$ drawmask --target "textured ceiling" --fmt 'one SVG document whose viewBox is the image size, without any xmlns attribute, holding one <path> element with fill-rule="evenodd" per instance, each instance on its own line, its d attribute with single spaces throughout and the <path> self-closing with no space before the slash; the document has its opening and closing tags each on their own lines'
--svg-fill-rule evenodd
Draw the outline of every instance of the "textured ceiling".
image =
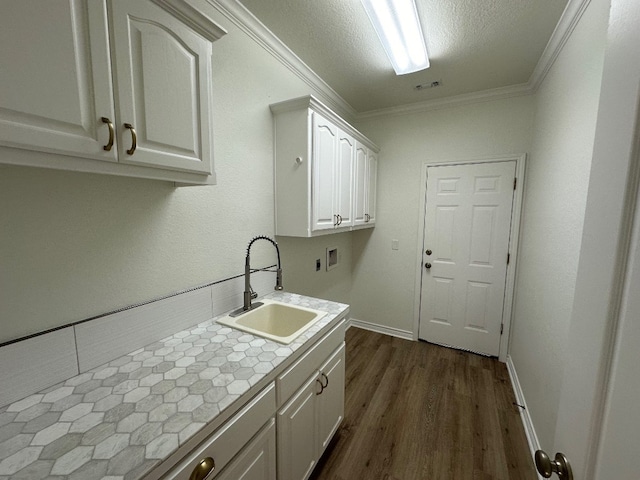
<svg viewBox="0 0 640 480">
<path fill-rule="evenodd" d="M 566 5 L 568 0 L 416 0 L 424 31 L 431 64 L 429 69 L 402 76 L 396 76 L 359 0 L 238 0 L 357 111 L 362 112 L 513 85 L 527 83 Z M 440 87 L 416 90 L 415 85 L 441 81 Z"/>
</svg>

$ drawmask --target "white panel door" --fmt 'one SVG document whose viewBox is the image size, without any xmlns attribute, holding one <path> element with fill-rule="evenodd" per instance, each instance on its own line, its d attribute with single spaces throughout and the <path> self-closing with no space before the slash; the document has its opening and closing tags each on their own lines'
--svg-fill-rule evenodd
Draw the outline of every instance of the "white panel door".
<svg viewBox="0 0 640 480">
<path fill-rule="evenodd" d="M 356 142 L 356 149 L 354 163 L 354 199 L 353 203 L 354 207 L 354 225 L 362 225 L 366 223 L 366 218 L 365 214 L 367 213 L 366 194 L 367 176 L 366 178 L 367 168 L 367 148 L 359 142 Z"/>
<path fill-rule="evenodd" d="M 38 0 L 5 1 L 0 3 L 0 63 L 3 67 L 0 77 L 0 145 L 111 161 L 116 162 L 116 147 L 107 151 L 102 148 L 109 143 L 109 124 L 101 122 L 102 116 L 115 123 L 106 17 L 103 2 L 62 0 L 43 2 Z"/>
<path fill-rule="evenodd" d="M 211 42 L 197 35 L 174 17 L 150 2 L 131 2 L 119 0 L 111 2 L 112 50 L 116 74 L 116 100 L 119 123 L 118 129 L 122 131 L 119 152 L 121 162 L 179 170 L 211 173 L 211 130 L 210 107 L 212 99 L 211 88 Z M 130 125 L 136 130 L 137 146 L 133 154 L 129 153 L 133 144 L 133 134 L 126 124 Z"/>
<path fill-rule="evenodd" d="M 336 222 L 334 215 L 335 210 L 334 197 L 335 160 L 337 155 L 337 148 L 338 130 L 336 126 L 318 114 L 314 112 L 313 117 L 312 147 L 313 153 L 312 216 L 312 230 L 333 229 Z"/>
<path fill-rule="evenodd" d="M 349 135 L 339 130 L 338 149 L 338 154 L 336 166 L 335 193 L 336 214 L 339 215 L 339 223 L 338 227 L 347 227 L 352 225 L 353 212 L 352 203 L 353 198 L 352 189 L 352 184 L 353 167 L 355 152 L 355 140 Z"/>
<path fill-rule="evenodd" d="M 420 322 L 419 337 L 432 343 L 443 344 L 494 356 L 499 353 L 513 194 L 516 162 L 505 162 L 427 167 L 427 182 Z"/>
</svg>

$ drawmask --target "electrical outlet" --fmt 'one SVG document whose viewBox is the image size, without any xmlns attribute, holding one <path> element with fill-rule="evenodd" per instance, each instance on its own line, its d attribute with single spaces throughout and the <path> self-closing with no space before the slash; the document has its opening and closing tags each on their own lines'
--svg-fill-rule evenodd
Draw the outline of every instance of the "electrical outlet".
<svg viewBox="0 0 640 480">
<path fill-rule="evenodd" d="M 399 248 L 399 240 L 395 239 L 393 239 L 392 242 L 392 250 L 398 250 Z"/>
<path fill-rule="evenodd" d="M 320 271 L 321 269 L 321 259 L 317 259 L 316 262 L 316 271 Z"/>
</svg>

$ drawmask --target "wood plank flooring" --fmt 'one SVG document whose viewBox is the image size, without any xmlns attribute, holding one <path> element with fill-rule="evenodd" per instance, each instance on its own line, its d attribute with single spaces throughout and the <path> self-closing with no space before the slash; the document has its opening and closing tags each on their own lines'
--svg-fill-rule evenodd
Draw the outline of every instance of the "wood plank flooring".
<svg viewBox="0 0 640 480">
<path fill-rule="evenodd" d="M 413 342 L 350 327 L 346 336 L 346 377 L 345 420 L 312 475 L 312 480 L 508 480 L 537 480 L 535 471 L 505 365 L 493 359 L 420 342 Z"/>
</svg>

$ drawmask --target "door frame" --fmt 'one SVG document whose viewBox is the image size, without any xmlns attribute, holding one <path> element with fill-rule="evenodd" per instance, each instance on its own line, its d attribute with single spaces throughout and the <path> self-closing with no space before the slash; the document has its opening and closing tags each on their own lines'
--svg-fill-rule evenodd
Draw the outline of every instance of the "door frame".
<svg viewBox="0 0 640 480">
<path fill-rule="evenodd" d="M 526 153 L 511 155 L 497 155 L 474 159 L 431 162 L 425 160 L 422 165 L 420 203 L 418 223 L 418 235 L 414 291 L 414 317 L 412 337 L 416 342 L 419 338 L 419 325 L 421 305 L 423 258 L 425 231 L 425 217 L 427 204 L 426 200 L 427 188 L 427 177 L 428 167 L 496 163 L 511 161 L 516 161 L 516 176 L 517 182 L 512 207 L 509 240 L 509 248 L 510 260 L 507 266 L 502 322 L 504 326 L 500 340 L 499 357 L 500 362 L 506 362 L 510 336 L 510 330 L 514 300 L 514 289 L 516 273 L 518 243 L 524 194 Z"/>
</svg>

